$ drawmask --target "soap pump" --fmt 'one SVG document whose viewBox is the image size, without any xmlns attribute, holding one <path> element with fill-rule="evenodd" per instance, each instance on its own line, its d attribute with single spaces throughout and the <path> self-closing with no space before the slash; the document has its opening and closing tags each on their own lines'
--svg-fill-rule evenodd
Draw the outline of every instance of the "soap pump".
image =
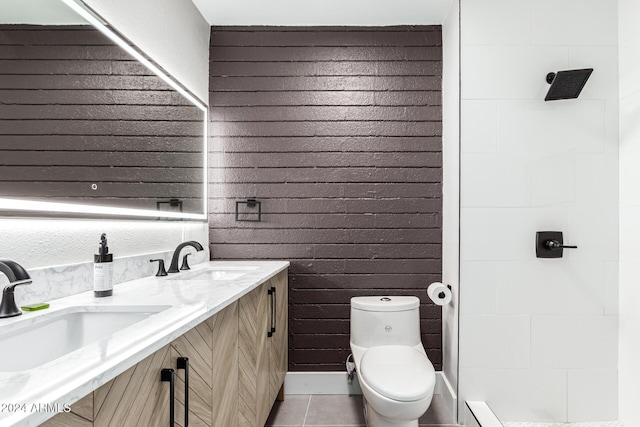
<svg viewBox="0 0 640 427">
<path fill-rule="evenodd" d="M 111 296 L 113 293 L 113 254 L 110 255 L 105 232 L 100 236 L 100 242 L 98 250 L 98 254 L 94 255 L 94 297 L 102 297 Z"/>
</svg>

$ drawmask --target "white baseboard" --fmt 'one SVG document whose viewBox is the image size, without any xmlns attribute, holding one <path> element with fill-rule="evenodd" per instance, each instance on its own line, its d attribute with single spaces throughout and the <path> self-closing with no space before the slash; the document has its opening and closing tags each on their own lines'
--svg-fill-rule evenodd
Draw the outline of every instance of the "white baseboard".
<svg viewBox="0 0 640 427">
<path fill-rule="evenodd" d="M 285 394 L 341 394 L 348 395 L 363 394 L 356 379 L 349 385 L 346 372 L 287 372 L 285 379 Z M 457 398 L 455 392 L 441 371 L 436 372 L 436 383 L 434 394 L 438 394 L 442 396 L 453 416 L 454 421 L 456 419 L 455 412 Z"/>
</svg>

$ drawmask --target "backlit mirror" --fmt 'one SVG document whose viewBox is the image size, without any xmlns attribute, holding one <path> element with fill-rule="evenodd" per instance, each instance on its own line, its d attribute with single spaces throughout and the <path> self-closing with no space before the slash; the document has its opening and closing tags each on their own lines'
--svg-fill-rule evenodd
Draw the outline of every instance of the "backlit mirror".
<svg viewBox="0 0 640 427">
<path fill-rule="evenodd" d="M 204 219 L 206 198 L 206 106 L 84 5 L 72 0 L 0 0 L 0 215 L 32 216 L 77 214 L 93 217 L 112 215 L 135 217 Z"/>
</svg>

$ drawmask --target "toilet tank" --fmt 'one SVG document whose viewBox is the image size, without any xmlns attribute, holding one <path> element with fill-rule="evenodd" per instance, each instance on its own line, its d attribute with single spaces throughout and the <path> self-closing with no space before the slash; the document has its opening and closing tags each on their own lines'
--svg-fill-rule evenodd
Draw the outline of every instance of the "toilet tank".
<svg viewBox="0 0 640 427">
<path fill-rule="evenodd" d="M 419 316 L 419 298 L 411 296 L 368 296 L 351 298 L 350 337 L 351 343 L 362 347 L 369 347 L 381 345 L 404 345 L 413 346 L 421 344 Z"/>
</svg>

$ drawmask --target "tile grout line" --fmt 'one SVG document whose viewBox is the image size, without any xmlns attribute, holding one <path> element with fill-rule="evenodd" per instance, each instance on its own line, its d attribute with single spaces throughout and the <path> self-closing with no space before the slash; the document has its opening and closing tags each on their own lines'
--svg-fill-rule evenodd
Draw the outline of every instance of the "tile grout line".
<svg viewBox="0 0 640 427">
<path fill-rule="evenodd" d="M 302 427 L 304 427 L 306 426 L 306 422 L 310 406 L 311 402 L 312 395 L 309 395 L 309 398 L 305 414 Z"/>
</svg>

